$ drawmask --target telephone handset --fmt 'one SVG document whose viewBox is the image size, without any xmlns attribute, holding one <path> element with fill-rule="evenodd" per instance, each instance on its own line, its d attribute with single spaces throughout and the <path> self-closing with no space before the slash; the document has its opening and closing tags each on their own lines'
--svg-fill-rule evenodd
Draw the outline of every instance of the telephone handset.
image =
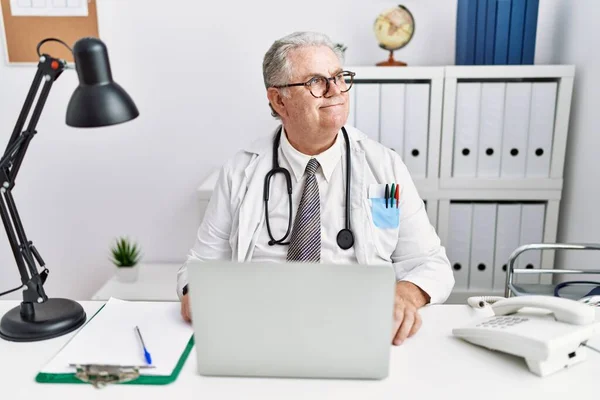
<svg viewBox="0 0 600 400">
<path fill-rule="evenodd" d="M 533 296 L 526 296 L 514 297 L 497 301 L 491 307 L 496 315 L 505 315 L 514 313 L 525 307 L 535 307 L 545 309 L 551 311 L 554 315 L 557 321 L 563 322 L 576 325 L 586 325 L 595 322 L 595 309 L 585 304 L 572 300 L 563 298 L 547 296 Z"/>
<path fill-rule="evenodd" d="M 533 295 L 508 298 L 471 298 L 468 303 L 477 307 L 490 307 L 495 316 L 475 321 L 464 327 L 452 329 L 454 335 L 468 342 L 494 350 L 524 357 L 530 370 L 537 375 L 545 376 L 585 360 L 587 349 L 581 347 L 589 338 L 600 333 L 600 323 L 595 322 L 595 308 L 574 300 L 548 296 Z"/>
</svg>

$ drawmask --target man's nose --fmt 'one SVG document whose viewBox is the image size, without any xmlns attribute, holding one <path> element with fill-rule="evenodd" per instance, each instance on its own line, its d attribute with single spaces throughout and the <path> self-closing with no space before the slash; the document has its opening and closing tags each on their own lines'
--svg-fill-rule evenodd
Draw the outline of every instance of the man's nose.
<svg viewBox="0 0 600 400">
<path fill-rule="evenodd" d="M 326 92 L 325 97 L 329 98 L 341 94 L 341 90 L 339 86 L 338 87 L 339 81 L 337 82 L 330 78 L 329 83 L 329 89 L 327 93 Z"/>
</svg>

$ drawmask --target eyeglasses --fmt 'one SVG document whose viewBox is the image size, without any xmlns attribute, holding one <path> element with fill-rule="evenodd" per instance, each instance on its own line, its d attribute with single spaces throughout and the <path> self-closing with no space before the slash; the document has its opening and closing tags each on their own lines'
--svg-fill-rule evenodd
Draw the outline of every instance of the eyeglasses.
<svg viewBox="0 0 600 400">
<path fill-rule="evenodd" d="M 349 91 L 353 84 L 353 79 L 356 73 L 349 71 L 343 71 L 330 78 L 322 76 L 314 76 L 306 82 L 274 86 L 276 88 L 282 88 L 298 86 L 304 86 L 308 88 L 313 97 L 320 98 L 330 91 L 330 81 L 333 81 L 342 93 Z"/>
</svg>

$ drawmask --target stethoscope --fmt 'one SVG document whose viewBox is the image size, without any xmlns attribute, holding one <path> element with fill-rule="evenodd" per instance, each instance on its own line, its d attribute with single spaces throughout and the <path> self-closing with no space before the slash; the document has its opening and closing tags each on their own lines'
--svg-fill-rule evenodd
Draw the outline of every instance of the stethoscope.
<svg viewBox="0 0 600 400">
<path fill-rule="evenodd" d="M 285 168 L 280 167 L 278 161 L 278 152 L 282 131 L 281 125 L 274 139 L 273 150 L 273 168 L 266 174 L 264 188 L 265 218 L 270 241 L 267 243 L 271 246 L 276 244 L 281 245 L 287 245 L 291 242 L 284 242 L 290 233 L 292 224 L 292 186 L 290 172 Z M 285 177 L 287 186 L 289 208 L 288 217 L 288 226 L 285 234 L 281 239 L 277 240 L 273 237 L 270 226 L 268 204 L 269 199 L 270 179 L 278 173 L 282 173 Z M 350 228 L 350 210 L 349 206 L 350 202 L 351 172 L 351 160 L 349 138 L 346 130 L 342 126 L 342 130 L 346 146 L 346 182 L 345 205 L 345 228 L 339 231 L 337 238 L 337 243 L 340 248 L 346 250 L 352 247 L 354 243 L 354 239 L 353 234 Z"/>
</svg>

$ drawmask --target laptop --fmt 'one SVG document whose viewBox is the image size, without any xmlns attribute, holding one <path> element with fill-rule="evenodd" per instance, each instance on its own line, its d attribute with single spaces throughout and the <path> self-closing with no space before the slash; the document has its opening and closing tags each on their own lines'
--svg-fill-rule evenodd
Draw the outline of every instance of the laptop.
<svg viewBox="0 0 600 400">
<path fill-rule="evenodd" d="M 289 263 L 247 263 L 194 261 L 188 265 L 189 292 L 198 369 L 199 374 L 207 376 L 234 376 L 349 379 L 383 379 L 388 376 L 393 324 L 393 311 L 395 291 L 395 274 L 392 266 Z"/>
</svg>

